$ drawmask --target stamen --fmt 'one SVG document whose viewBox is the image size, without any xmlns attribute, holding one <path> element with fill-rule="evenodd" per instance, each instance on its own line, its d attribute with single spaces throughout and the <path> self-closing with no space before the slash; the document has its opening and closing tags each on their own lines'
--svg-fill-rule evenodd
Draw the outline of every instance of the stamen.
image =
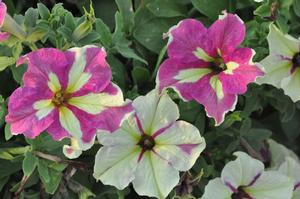
<svg viewBox="0 0 300 199">
<path fill-rule="evenodd" d="M 138 145 L 144 149 L 145 151 L 147 150 L 151 150 L 155 145 L 155 141 L 152 136 L 146 135 L 148 134 L 143 134 L 141 137 L 140 142 L 139 140 Z"/>
</svg>

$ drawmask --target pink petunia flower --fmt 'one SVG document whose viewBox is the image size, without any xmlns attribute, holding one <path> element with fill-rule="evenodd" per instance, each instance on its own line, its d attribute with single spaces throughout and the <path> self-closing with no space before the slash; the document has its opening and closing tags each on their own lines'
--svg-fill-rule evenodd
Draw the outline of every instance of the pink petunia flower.
<svg viewBox="0 0 300 199">
<path fill-rule="evenodd" d="M 105 130 L 110 132 L 114 131 L 118 128 L 123 117 L 126 113 L 131 111 L 131 104 L 124 105 L 123 95 L 120 89 L 115 84 L 111 83 L 111 70 L 105 59 L 106 53 L 104 49 L 93 46 L 87 46 L 80 48 L 73 48 L 65 52 L 52 48 L 45 48 L 28 54 L 22 57 L 18 60 L 17 65 L 28 62 L 28 69 L 23 78 L 24 85 L 13 92 L 9 100 L 8 109 L 9 114 L 6 116 L 6 121 L 11 124 L 11 130 L 14 135 L 23 134 L 27 137 L 34 138 L 42 132 L 46 131 L 56 140 L 60 140 L 65 137 L 70 137 L 76 141 L 72 147 L 65 151 L 67 156 L 74 157 L 80 154 L 74 155 L 71 149 L 84 150 L 90 147 L 95 137 L 97 129 Z"/>
<path fill-rule="evenodd" d="M 209 28 L 205 28 L 202 23 L 194 19 L 187 19 L 182 21 L 176 26 L 170 29 L 169 34 L 168 52 L 169 58 L 161 64 L 157 77 L 157 84 L 160 91 L 167 87 L 171 87 L 180 95 L 183 100 L 188 101 L 195 100 L 204 106 L 209 117 L 213 117 L 218 126 L 224 119 L 225 113 L 234 109 L 237 101 L 237 94 L 244 94 L 247 90 L 247 85 L 255 80 L 258 76 L 262 76 L 263 72 L 251 61 L 255 53 L 251 48 L 238 48 L 245 36 L 245 27 L 242 20 L 236 15 L 225 13 Z"/>
<path fill-rule="evenodd" d="M 1 1 L 3 0 L 0 0 L 0 29 L 1 31 L 2 26 L 3 26 L 7 11 L 7 9 L 6 4 Z M 0 38 L 0 42 L 8 39 L 10 35 L 9 33 L 3 32 L 0 31 Z"/>
</svg>

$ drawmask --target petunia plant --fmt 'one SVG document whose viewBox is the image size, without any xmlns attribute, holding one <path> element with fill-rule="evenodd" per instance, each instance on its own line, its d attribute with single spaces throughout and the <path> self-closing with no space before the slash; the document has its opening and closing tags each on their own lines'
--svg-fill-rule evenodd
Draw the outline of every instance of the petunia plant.
<svg viewBox="0 0 300 199">
<path fill-rule="evenodd" d="M 129 105 L 119 108 L 124 105 L 122 92 L 115 84 L 111 83 L 111 70 L 105 59 L 106 53 L 104 49 L 94 46 L 86 46 L 81 48 L 73 48 L 65 52 L 52 48 L 47 48 L 32 52 L 20 58 L 17 64 L 28 63 L 28 69 L 24 75 L 24 85 L 16 90 L 10 97 L 8 107 L 8 114 L 6 117 L 6 121 L 11 124 L 11 131 L 13 135 L 23 134 L 27 137 L 34 138 L 44 131 L 46 131 L 56 140 L 60 140 L 69 136 L 72 140 L 72 147 L 65 146 L 64 151 L 66 155 L 72 158 L 80 156 L 81 149 L 86 150 L 92 146 L 98 128 L 109 131 L 113 131 L 118 127 L 123 115 L 130 110 Z M 107 120 L 109 118 L 116 120 L 108 125 L 102 120 Z"/>
<path fill-rule="evenodd" d="M 202 23 L 194 19 L 186 19 L 179 22 L 177 26 L 173 27 L 169 30 L 168 54 L 169 58 L 162 63 L 158 72 L 157 79 L 157 87 L 161 90 L 167 87 L 173 88 L 180 96 L 183 100 L 188 101 L 195 100 L 199 103 L 204 105 L 206 112 L 208 116 L 214 118 L 216 125 L 222 124 L 226 112 L 234 110 L 237 102 L 237 95 L 247 92 L 247 85 L 255 80 L 259 76 L 263 76 L 263 72 L 251 61 L 255 53 L 253 49 L 245 47 L 241 48 L 239 47 L 245 36 L 245 28 L 244 23 L 238 16 L 226 12 L 207 29 Z"/>
<path fill-rule="evenodd" d="M 178 171 L 187 171 L 193 166 L 196 160 L 205 147 L 205 140 L 201 137 L 198 129 L 194 126 L 184 121 L 176 121 L 179 117 L 179 112 L 177 106 L 166 93 L 160 94 L 155 90 L 149 93 L 145 96 L 140 96 L 133 101 L 133 107 L 134 111 L 125 118 L 120 127 L 121 128 L 111 134 L 103 133 L 98 134 L 99 142 L 103 145 L 98 152 L 96 156 L 94 171 L 94 177 L 103 183 L 108 185 L 112 185 L 122 190 L 132 182 L 134 189 L 138 194 L 160 198 L 165 198 L 170 192 L 179 182 L 179 175 Z"/>
</svg>

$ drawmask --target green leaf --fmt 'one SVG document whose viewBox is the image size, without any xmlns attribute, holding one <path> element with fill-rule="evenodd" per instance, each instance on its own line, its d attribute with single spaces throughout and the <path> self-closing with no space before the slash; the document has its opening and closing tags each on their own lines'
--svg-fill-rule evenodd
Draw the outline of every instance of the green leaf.
<svg viewBox="0 0 300 199">
<path fill-rule="evenodd" d="M 109 28 L 101 19 L 97 18 L 95 22 L 96 33 L 97 32 L 98 32 L 100 36 L 100 41 L 103 46 L 107 49 L 109 49 L 111 47 L 112 43 L 112 35 Z"/>
<path fill-rule="evenodd" d="M 36 167 L 38 162 L 38 158 L 31 152 L 29 152 L 29 151 L 25 153 L 25 157 L 23 161 L 22 167 L 24 175 L 27 176 L 31 175 L 33 171 L 34 171 Z"/>
<path fill-rule="evenodd" d="M 41 178 L 42 181 L 45 187 L 46 192 L 50 194 L 54 194 L 58 187 L 61 181 L 62 177 L 62 173 L 52 169 L 49 169 L 49 174 L 50 178 L 49 182 L 46 182 L 44 178 Z"/>
<path fill-rule="evenodd" d="M 16 60 L 15 58 L 11 57 L 0 56 L 0 71 L 2 71 L 8 67 L 9 66 L 15 64 Z"/>
<path fill-rule="evenodd" d="M 138 66 L 136 66 L 132 71 L 132 76 L 135 83 L 136 84 L 139 86 L 142 86 L 148 82 L 150 78 L 150 74 L 148 70 L 146 68 Z"/>
<path fill-rule="evenodd" d="M 293 9 L 295 13 L 299 18 L 300 16 L 300 0 L 294 0 L 293 5 Z"/>
<path fill-rule="evenodd" d="M 263 143 L 263 141 L 267 140 L 272 134 L 272 132 L 270 130 L 266 129 L 252 128 L 254 129 L 250 129 L 250 131 L 246 134 L 244 136 L 252 147 L 257 150 L 259 150 L 261 147 Z"/>
<path fill-rule="evenodd" d="M 23 76 L 27 69 L 27 66 L 24 64 L 21 65 L 17 67 L 14 65 L 13 64 L 10 68 L 13 74 L 13 77 L 17 83 L 21 83 Z"/>
<path fill-rule="evenodd" d="M 0 192 L 1 192 L 3 188 L 6 184 L 9 179 L 9 176 L 4 176 L 6 177 L 0 178 Z"/>
<path fill-rule="evenodd" d="M 122 62 L 120 61 L 114 56 L 110 54 L 108 54 L 107 60 L 110 66 L 111 66 L 112 72 L 113 80 L 120 88 L 125 89 L 126 85 L 125 84 L 125 80 L 127 76 L 127 72 Z"/>
<path fill-rule="evenodd" d="M 6 104 L 4 99 L 0 94 L 0 128 L 4 123 L 5 121 L 5 117 L 7 113 L 7 109 Z"/>
<path fill-rule="evenodd" d="M 127 33 L 131 32 L 132 28 L 134 24 L 134 19 L 133 17 L 134 15 L 132 3 L 132 0 L 115 0 L 119 10 L 124 23 L 123 29 L 124 28 L 123 32 Z"/>
<path fill-rule="evenodd" d="M 38 10 L 33 8 L 29 8 L 25 13 L 24 22 L 24 26 L 25 24 L 26 28 L 30 30 L 32 28 L 36 26 L 36 23 L 38 19 L 39 15 Z"/>
<path fill-rule="evenodd" d="M 38 165 L 38 171 L 39 175 L 43 182 L 44 181 L 45 183 L 49 183 L 50 179 L 49 170 L 47 166 L 46 161 L 39 159 L 38 162 L 37 167 Z"/>
<path fill-rule="evenodd" d="M 153 1 L 152 1 L 148 4 L 147 5 L 148 8 L 155 16 L 160 17 L 184 17 L 185 15 L 186 10 L 185 7 L 177 3 L 173 0 L 155 0 Z"/>
<path fill-rule="evenodd" d="M 11 160 L 14 158 L 11 154 L 6 151 L 5 151 L 2 149 L 0 149 L 0 159 Z"/>
<path fill-rule="evenodd" d="M 192 2 L 193 6 L 203 14 L 207 16 L 212 20 L 216 20 L 223 10 L 229 10 L 229 4 L 230 0 L 192 0 Z"/>
<path fill-rule="evenodd" d="M 42 3 L 38 3 L 37 5 L 39 13 L 42 19 L 43 19 L 47 20 L 50 16 L 50 12 L 48 8 L 43 4 Z"/>
</svg>

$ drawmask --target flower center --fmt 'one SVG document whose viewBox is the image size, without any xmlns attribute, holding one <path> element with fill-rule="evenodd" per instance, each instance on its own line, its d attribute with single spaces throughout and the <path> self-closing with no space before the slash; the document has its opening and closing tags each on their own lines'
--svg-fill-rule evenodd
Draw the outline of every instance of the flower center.
<svg viewBox="0 0 300 199">
<path fill-rule="evenodd" d="M 293 56 L 292 61 L 294 67 L 300 67 L 300 52 L 298 52 Z"/>
<path fill-rule="evenodd" d="M 145 150 L 151 150 L 155 145 L 155 141 L 152 136 L 151 136 L 144 134 L 141 137 L 140 142 L 139 140 L 138 145 L 144 149 Z"/>
<path fill-rule="evenodd" d="M 231 198 L 234 199 L 252 199 L 252 197 L 247 193 L 243 190 L 243 187 L 239 187 L 238 190 L 238 192 L 233 194 L 232 194 Z"/>
<path fill-rule="evenodd" d="M 210 62 L 210 67 L 216 75 L 217 74 L 218 74 L 227 69 L 227 67 L 222 58 L 218 57 L 216 58 L 215 58 L 213 62 Z"/>
<path fill-rule="evenodd" d="M 62 89 L 61 91 L 57 92 L 52 99 L 53 104 L 58 107 L 61 106 L 67 105 L 66 104 L 71 97 L 72 96 L 68 93 L 65 93 Z"/>
</svg>

